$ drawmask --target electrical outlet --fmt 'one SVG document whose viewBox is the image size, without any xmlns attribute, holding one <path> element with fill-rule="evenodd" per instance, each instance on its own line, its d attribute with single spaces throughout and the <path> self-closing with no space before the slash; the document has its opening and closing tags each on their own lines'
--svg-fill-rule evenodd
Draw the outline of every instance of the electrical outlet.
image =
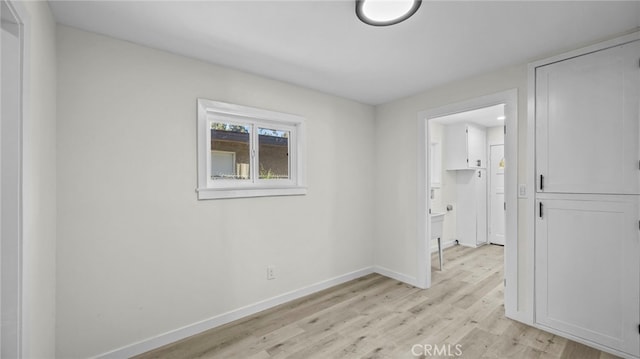
<svg viewBox="0 0 640 359">
<path fill-rule="evenodd" d="M 273 266 L 267 266 L 267 280 L 272 280 L 276 278 L 275 273 L 275 267 Z"/>
</svg>

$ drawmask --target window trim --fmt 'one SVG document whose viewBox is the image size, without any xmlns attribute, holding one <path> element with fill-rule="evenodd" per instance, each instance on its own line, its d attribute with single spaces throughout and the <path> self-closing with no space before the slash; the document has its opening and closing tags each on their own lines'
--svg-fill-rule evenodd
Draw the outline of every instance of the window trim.
<svg viewBox="0 0 640 359">
<path fill-rule="evenodd" d="M 199 200 L 210 199 L 296 195 L 305 195 L 307 191 L 305 176 L 306 171 L 305 164 L 305 119 L 300 116 L 245 106 L 204 99 L 199 98 L 197 102 L 197 127 L 198 183 L 197 193 Z M 211 180 L 209 174 L 211 164 L 210 123 L 217 120 L 245 125 L 250 123 L 256 135 L 249 136 L 252 142 L 250 148 L 255 152 L 251 157 L 250 167 L 251 181 L 239 181 Z M 259 136 L 257 132 L 259 127 L 287 130 L 291 133 L 289 143 L 289 179 L 260 179 L 258 166 L 259 160 L 259 153 L 258 144 Z"/>
</svg>

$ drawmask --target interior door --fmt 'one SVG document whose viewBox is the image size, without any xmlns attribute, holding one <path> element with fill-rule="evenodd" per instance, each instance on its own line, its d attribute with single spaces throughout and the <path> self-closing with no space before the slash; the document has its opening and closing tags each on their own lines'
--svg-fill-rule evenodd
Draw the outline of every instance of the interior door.
<svg viewBox="0 0 640 359">
<path fill-rule="evenodd" d="M 536 323 L 567 333 L 637 356 L 640 350 L 638 327 L 640 320 L 639 308 L 640 268 L 640 232 L 638 228 L 638 196 L 596 196 L 567 195 L 539 199 L 536 220 Z"/>
<path fill-rule="evenodd" d="M 505 195 L 504 182 L 505 168 L 504 145 L 492 145 L 490 148 L 490 158 L 489 162 L 490 170 L 490 176 L 489 180 L 490 184 L 489 197 L 489 241 L 494 244 L 505 245 L 505 229 L 506 225 L 505 218 Z"/>
<path fill-rule="evenodd" d="M 640 69 L 637 62 L 640 57 L 640 40 L 627 44 L 553 63 L 536 69 L 536 163 L 538 192 L 561 193 L 640 194 L 640 183 L 638 133 L 639 135 Z"/>
</svg>

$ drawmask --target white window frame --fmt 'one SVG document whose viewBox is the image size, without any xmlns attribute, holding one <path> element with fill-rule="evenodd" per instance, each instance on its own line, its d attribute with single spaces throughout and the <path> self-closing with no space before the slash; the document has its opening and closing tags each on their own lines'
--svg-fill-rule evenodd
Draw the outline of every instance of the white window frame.
<svg viewBox="0 0 640 359">
<path fill-rule="evenodd" d="M 210 199 L 297 195 L 305 195 L 307 191 L 305 180 L 305 131 L 304 118 L 300 116 L 222 102 L 203 99 L 197 99 L 198 112 L 197 130 L 198 136 L 198 186 L 197 191 L 199 200 Z M 237 125 L 250 126 L 250 179 L 244 180 L 235 180 L 211 179 L 211 122 L 229 123 Z M 259 137 L 258 128 L 265 128 L 290 132 L 289 142 L 289 179 L 259 179 Z"/>
</svg>

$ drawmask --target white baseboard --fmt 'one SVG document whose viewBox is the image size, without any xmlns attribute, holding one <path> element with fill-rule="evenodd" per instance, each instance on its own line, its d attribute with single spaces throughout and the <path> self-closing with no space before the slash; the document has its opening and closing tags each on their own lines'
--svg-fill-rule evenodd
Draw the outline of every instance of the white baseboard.
<svg viewBox="0 0 640 359">
<path fill-rule="evenodd" d="M 623 352 L 611 348 L 582 338 L 562 331 L 554 329 L 538 323 L 534 323 L 532 326 L 539 329 L 559 336 L 568 339 L 585 345 L 616 356 L 626 359 L 637 359 L 640 357 Z"/>
<path fill-rule="evenodd" d="M 292 291 L 253 304 L 233 310 L 229 312 L 161 334 L 96 356 L 93 358 L 106 359 L 125 358 L 132 357 L 205 331 L 231 322 L 273 307 L 305 296 L 349 281 L 376 272 L 403 281 L 403 280 L 390 275 L 385 274 L 374 269 L 374 267 L 368 267 L 326 280 Z"/>
<path fill-rule="evenodd" d="M 417 280 L 415 277 L 411 277 L 401 273 L 396 272 L 384 267 L 378 266 L 374 266 L 373 269 L 374 272 L 387 277 L 406 283 L 414 286 L 418 286 L 417 284 Z"/>
</svg>

